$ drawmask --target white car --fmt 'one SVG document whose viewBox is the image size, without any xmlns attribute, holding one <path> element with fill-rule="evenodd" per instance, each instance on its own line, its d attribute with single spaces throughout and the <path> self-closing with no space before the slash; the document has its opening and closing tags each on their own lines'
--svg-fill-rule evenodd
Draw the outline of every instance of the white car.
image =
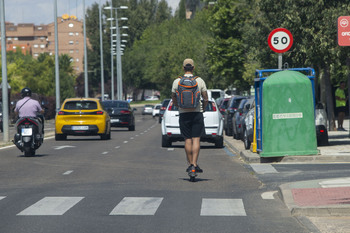
<svg viewBox="0 0 350 233">
<path fill-rule="evenodd" d="M 201 136 L 201 141 L 214 143 L 217 148 L 223 148 L 223 119 L 221 114 L 214 100 L 209 101 L 209 102 L 205 112 L 204 113 L 205 135 Z M 172 144 L 172 142 L 180 141 L 184 140 L 180 133 L 179 122 L 179 113 L 178 108 L 174 106 L 171 100 L 167 108 L 164 113 L 162 122 L 161 126 L 162 134 L 162 147 L 170 147 Z"/>
<path fill-rule="evenodd" d="M 147 101 L 159 100 L 159 97 L 157 96 L 148 96 L 144 99 Z"/>
<path fill-rule="evenodd" d="M 156 104 L 154 108 L 153 109 L 152 116 L 154 117 L 159 115 L 161 106 L 163 105 L 161 104 Z"/>
</svg>

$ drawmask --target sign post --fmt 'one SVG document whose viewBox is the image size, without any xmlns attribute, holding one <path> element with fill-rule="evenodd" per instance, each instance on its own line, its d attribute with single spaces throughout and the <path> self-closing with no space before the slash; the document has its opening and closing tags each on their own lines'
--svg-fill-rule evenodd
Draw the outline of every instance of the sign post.
<svg viewBox="0 0 350 233">
<path fill-rule="evenodd" d="M 340 16 L 338 19 L 338 27 L 337 25 L 338 31 L 338 45 L 341 46 L 350 46 L 350 16 Z M 350 62 L 348 57 L 346 62 L 349 69 Z M 350 86 L 350 75 L 348 75 L 348 87 Z M 350 96 L 350 88 L 348 88 L 348 92 L 348 96 Z M 350 130 L 349 132 L 349 138 L 350 136 Z M 350 111 L 350 107 L 349 105 L 349 109 Z M 350 123 L 350 118 L 349 121 Z"/>
<path fill-rule="evenodd" d="M 287 51 L 292 47 L 293 41 L 293 37 L 290 31 L 284 28 L 276 28 L 269 34 L 268 39 L 268 44 L 272 51 L 273 51 L 279 54 L 278 57 L 278 69 L 282 69 L 282 53 L 283 53 Z"/>
</svg>

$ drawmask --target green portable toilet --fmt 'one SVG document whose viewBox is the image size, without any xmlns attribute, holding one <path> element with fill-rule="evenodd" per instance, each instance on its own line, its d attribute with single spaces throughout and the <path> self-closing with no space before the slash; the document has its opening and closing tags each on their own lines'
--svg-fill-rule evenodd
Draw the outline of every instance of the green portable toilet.
<svg viewBox="0 0 350 233">
<path fill-rule="evenodd" d="M 317 143 L 315 127 L 314 109 L 312 85 L 308 77 L 301 73 L 296 71 L 284 70 L 271 75 L 263 82 L 262 103 L 262 150 L 259 155 L 262 157 L 273 157 L 299 155 L 310 155 L 317 154 Z"/>
</svg>

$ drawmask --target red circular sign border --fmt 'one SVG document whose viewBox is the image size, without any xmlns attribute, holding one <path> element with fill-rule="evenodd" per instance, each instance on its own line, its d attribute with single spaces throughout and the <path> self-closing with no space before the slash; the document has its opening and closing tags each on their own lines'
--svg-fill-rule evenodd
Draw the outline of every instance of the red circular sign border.
<svg viewBox="0 0 350 233">
<path fill-rule="evenodd" d="M 268 44 L 271 49 L 272 50 L 277 53 L 283 53 L 287 51 L 292 47 L 293 43 L 293 37 L 290 31 L 284 28 L 277 28 L 275 29 L 269 34 L 268 39 Z M 271 43 L 271 39 L 273 35 L 277 32 L 278 32 L 281 31 L 287 33 L 290 38 L 290 43 L 287 48 L 286 48 L 282 50 L 278 50 L 273 47 Z"/>
</svg>

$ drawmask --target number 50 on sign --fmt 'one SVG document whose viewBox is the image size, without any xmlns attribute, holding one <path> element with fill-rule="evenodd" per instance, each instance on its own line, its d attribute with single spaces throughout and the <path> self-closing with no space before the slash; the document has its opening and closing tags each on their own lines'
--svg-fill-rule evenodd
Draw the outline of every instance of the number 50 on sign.
<svg viewBox="0 0 350 233">
<path fill-rule="evenodd" d="M 268 39 L 268 44 L 269 46 L 274 52 L 279 53 L 283 53 L 289 50 L 291 47 L 293 43 L 293 39 L 292 35 L 290 31 L 284 28 L 276 28 L 269 34 Z"/>
</svg>

